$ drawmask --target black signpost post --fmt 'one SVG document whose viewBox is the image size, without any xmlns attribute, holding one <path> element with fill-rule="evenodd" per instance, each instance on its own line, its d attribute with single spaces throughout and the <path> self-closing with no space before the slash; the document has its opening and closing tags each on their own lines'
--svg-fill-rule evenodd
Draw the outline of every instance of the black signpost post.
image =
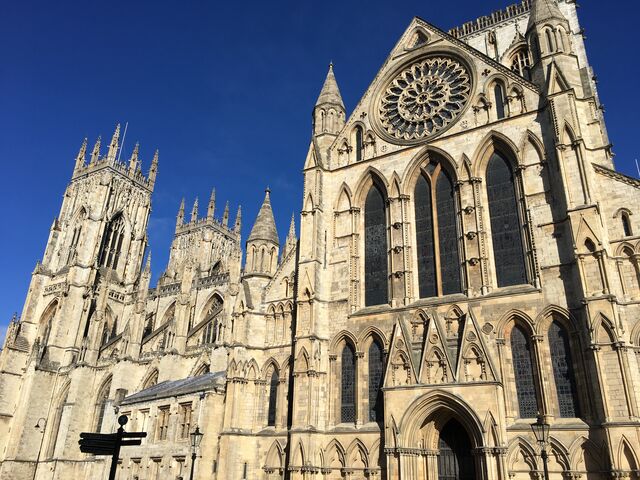
<svg viewBox="0 0 640 480">
<path fill-rule="evenodd" d="M 118 460 L 121 446 L 133 446 L 141 444 L 141 439 L 147 436 L 147 432 L 124 432 L 124 426 L 128 421 L 128 417 L 123 415 L 118 418 L 119 427 L 116 433 L 109 434 L 91 433 L 85 432 L 81 433 L 79 443 L 81 452 L 99 455 L 112 456 L 111 467 L 110 466 L 109 480 L 115 480 Z"/>
</svg>

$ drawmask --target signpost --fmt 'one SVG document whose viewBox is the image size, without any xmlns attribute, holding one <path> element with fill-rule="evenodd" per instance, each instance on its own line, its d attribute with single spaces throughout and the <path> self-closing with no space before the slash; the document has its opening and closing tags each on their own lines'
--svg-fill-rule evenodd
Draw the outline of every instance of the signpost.
<svg viewBox="0 0 640 480">
<path fill-rule="evenodd" d="M 80 438 L 79 443 L 81 452 L 98 455 L 112 456 L 111 467 L 110 466 L 109 480 L 115 480 L 117 465 L 121 447 L 141 445 L 141 439 L 147 436 L 147 432 L 124 432 L 124 426 L 128 421 L 128 417 L 123 415 L 118 418 L 119 427 L 116 433 L 106 434 L 84 432 L 80 434 Z"/>
</svg>

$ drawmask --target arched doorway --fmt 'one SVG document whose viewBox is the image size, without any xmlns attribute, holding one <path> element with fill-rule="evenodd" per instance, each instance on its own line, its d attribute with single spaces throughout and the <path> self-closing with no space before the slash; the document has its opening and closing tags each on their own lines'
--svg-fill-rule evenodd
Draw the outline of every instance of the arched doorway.
<svg viewBox="0 0 640 480">
<path fill-rule="evenodd" d="M 437 465 L 438 471 L 438 480 L 475 480 L 475 474 L 474 459 L 472 453 L 472 445 L 468 435 L 464 427 L 456 420 L 451 418 L 439 432 L 438 448 L 439 452 Z"/>
</svg>

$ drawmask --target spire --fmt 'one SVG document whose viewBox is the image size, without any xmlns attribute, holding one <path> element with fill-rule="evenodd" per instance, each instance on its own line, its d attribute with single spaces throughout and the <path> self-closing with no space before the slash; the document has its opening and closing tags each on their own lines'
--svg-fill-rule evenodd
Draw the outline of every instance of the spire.
<svg viewBox="0 0 640 480">
<path fill-rule="evenodd" d="M 151 270 L 151 251 L 150 249 L 148 255 L 147 253 L 146 263 L 144 268 L 144 272 L 148 274 Z"/>
<path fill-rule="evenodd" d="M 241 206 L 238 206 L 238 208 L 235 221 L 234 231 L 237 233 L 239 233 L 241 228 L 241 219 L 242 215 L 241 210 Z"/>
<path fill-rule="evenodd" d="M 316 103 L 316 107 L 322 104 L 331 103 L 340 106 L 343 110 L 345 109 L 333 70 L 333 63 L 330 63 L 328 72 L 321 91 Z"/>
<path fill-rule="evenodd" d="M 110 144 L 107 155 L 108 159 L 112 161 L 115 161 L 117 155 L 119 138 L 120 134 L 120 125 L 118 122 Z"/>
<path fill-rule="evenodd" d="M 85 137 L 79 151 L 77 156 L 74 170 L 78 171 L 77 170 L 84 166 L 86 159 L 87 142 L 87 138 Z"/>
<path fill-rule="evenodd" d="M 528 30 L 532 29 L 536 25 L 543 23 L 550 19 L 556 19 L 566 21 L 565 17 L 560 10 L 555 0 L 534 0 L 531 8 L 529 21 L 527 29 Z"/>
<path fill-rule="evenodd" d="M 270 201 L 270 190 L 267 188 L 265 192 L 265 197 L 249 236 L 247 242 L 250 242 L 256 240 L 264 240 L 279 245 L 278 235 Z"/>
<path fill-rule="evenodd" d="M 196 196 L 191 213 L 191 220 L 189 221 L 193 222 L 197 221 L 198 215 L 198 207 L 199 209 L 198 203 L 198 199 Z"/>
<path fill-rule="evenodd" d="M 90 161 L 90 165 L 95 163 L 99 160 L 101 143 L 101 136 L 99 136 L 93 148 Z"/>
<path fill-rule="evenodd" d="M 207 214 L 207 218 L 210 219 L 214 219 L 215 213 L 215 201 L 216 193 L 215 188 L 213 188 L 211 194 L 208 206 Z"/>
<path fill-rule="evenodd" d="M 292 213 L 290 226 L 289 229 L 282 255 L 282 259 L 286 258 L 290 251 L 294 250 L 297 242 L 295 227 L 295 215 L 296 214 Z"/>
<path fill-rule="evenodd" d="M 139 144 L 140 143 L 136 142 L 129 163 L 129 173 L 133 174 L 138 168 L 138 164 L 139 158 L 138 160 L 139 150 Z"/>
<path fill-rule="evenodd" d="M 225 205 L 225 207 L 222 220 L 222 224 L 225 226 L 229 225 L 228 224 L 229 212 L 229 201 L 227 201 Z"/>
<path fill-rule="evenodd" d="M 157 174 L 158 164 L 159 154 L 159 150 L 156 149 L 149 172 L 148 176 L 150 188 L 151 186 L 152 190 L 155 183 L 155 182 Z"/>
<path fill-rule="evenodd" d="M 178 213 L 177 215 L 176 228 L 183 225 L 184 221 L 185 200 L 186 199 L 182 198 Z"/>
</svg>

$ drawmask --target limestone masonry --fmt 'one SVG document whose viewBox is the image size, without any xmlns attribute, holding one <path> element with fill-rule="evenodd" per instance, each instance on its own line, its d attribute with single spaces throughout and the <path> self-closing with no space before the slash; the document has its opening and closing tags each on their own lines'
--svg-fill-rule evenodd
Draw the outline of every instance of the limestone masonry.
<svg viewBox="0 0 640 480">
<path fill-rule="evenodd" d="M 146 235 L 158 165 L 156 153 L 145 176 L 136 145 L 127 164 L 119 162 L 120 127 L 103 153 L 99 139 L 92 150 L 83 142 L 41 260 L 35 267 L 21 315 L 10 323 L 0 356 L 0 479 L 104 479 L 109 459 L 80 453 L 78 443 L 80 431 L 115 432 L 118 415 L 129 416 L 128 429 L 149 432 L 141 446 L 122 449 L 118 479 L 188 479 L 191 466 L 190 434 L 197 425 L 204 434 L 195 469 L 196 479 L 382 480 L 543 479 L 541 453 L 530 426 L 539 415 L 550 424 L 549 467 L 551 479 L 640 478 L 640 181 L 616 172 L 592 70 L 588 62 L 574 0 L 528 0 L 447 32 L 414 18 L 351 114 L 346 112 L 331 65 L 312 114 L 313 133 L 304 165 L 303 207 L 284 238 L 277 233 L 269 190 L 246 240 L 241 237 L 242 214 L 218 213 L 214 191 L 202 215 L 197 200 L 189 215 L 180 205 L 169 261 L 155 288 L 150 286 L 151 262 Z"/>
</svg>

